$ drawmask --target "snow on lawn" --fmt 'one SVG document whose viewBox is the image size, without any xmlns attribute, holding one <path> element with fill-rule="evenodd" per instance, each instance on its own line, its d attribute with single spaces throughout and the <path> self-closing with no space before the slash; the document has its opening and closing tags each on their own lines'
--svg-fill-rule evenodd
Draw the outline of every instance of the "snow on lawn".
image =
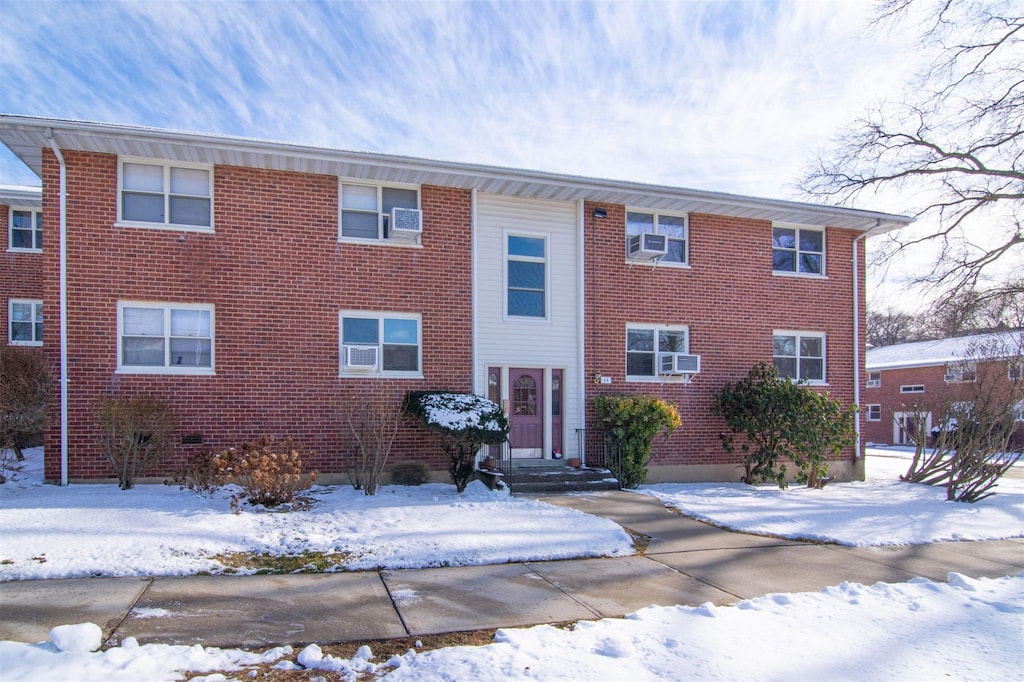
<svg viewBox="0 0 1024 682">
<path fill-rule="evenodd" d="M 1021 479 L 1004 477 L 995 489 L 997 494 L 974 504 L 945 501 L 945 488 L 900 482 L 897 477 L 908 469 L 909 461 L 899 451 L 868 450 L 866 482 L 830 483 L 821 491 L 795 485 L 784 491 L 773 485 L 749 486 L 738 483 L 658 484 L 645 486 L 638 491 L 656 497 L 687 515 L 738 531 L 791 538 L 829 541 L 852 546 L 919 544 L 940 541 L 1001 539 L 1024 536 L 1024 483 Z"/>
<path fill-rule="evenodd" d="M 347 487 L 313 487 L 307 494 L 316 501 L 311 509 L 286 513 L 246 510 L 236 515 L 229 507 L 229 490 L 207 498 L 169 485 L 142 485 L 124 492 L 112 484 L 87 484 L 62 487 L 41 484 L 41 447 L 28 451 L 26 466 L 0 488 L 0 580 L 98 576 L 183 575 L 224 570 L 214 556 L 239 552 L 292 555 L 306 551 L 339 553 L 336 570 L 472 565 L 563 558 L 631 555 L 634 550 L 630 537 L 616 523 L 569 509 L 491 491 L 475 482 L 461 496 L 451 484 L 429 484 L 417 487 L 385 486 L 373 497 Z M 481 532 L 489 528 L 501 528 L 501 533 Z"/>
<path fill-rule="evenodd" d="M 950 573 L 948 584 L 919 579 L 901 585 L 844 583 L 816 593 L 773 594 L 725 607 L 648 607 L 624 618 L 577 623 L 571 631 L 545 626 L 498 630 L 494 644 L 478 647 L 455 647 L 419 653 L 414 651 L 375 663 L 367 646 L 348 661 L 324 654 L 316 644 L 308 646 L 294 658 L 307 669 L 335 671 L 341 680 L 373 679 L 375 674 L 396 680 L 627 680 L 691 679 L 709 680 L 764 679 L 807 680 L 1018 680 L 1024 667 L 1024 576 L 977 580 Z M 91 654 L 57 650 L 56 642 L 60 638 L 79 646 L 100 645 L 90 627 L 75 626 L 51 643 L 32 645 L 0 641 L 5 680 L 99 679 L 109 682 L 124 680 L 175 680 L 214 670 L 242 671 L 264 661 L 283 669 L 295 669 L 291 647 L 281 647 L 259 654 L 236 650 L 156 644 L 140 645 L 130 637 L 119 647 Z M 231 679 L 259 677 L 243 671 Z M 210 681 L 226 679 L 218 675 L 205 678 Z"/>
</svg>

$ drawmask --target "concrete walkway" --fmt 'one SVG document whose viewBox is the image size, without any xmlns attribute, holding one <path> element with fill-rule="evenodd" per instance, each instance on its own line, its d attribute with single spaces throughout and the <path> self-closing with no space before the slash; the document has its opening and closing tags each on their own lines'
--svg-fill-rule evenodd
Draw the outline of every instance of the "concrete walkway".
<svg viewBox="0 0 1024 682">
<path fill-rule="evenodd" d="M 916 575 L 943 581 L 950 570 L 974 577 L 997 577 L 1024 572 L 1024 540 L 949 543 L 887 548 L 851 548 L 776 539 L 730 532 L 671 513 L 652 497 L 615 491 L 541 498 L 610 519 L 650 541 L 643 555 L 620 558 L 517 563 L 499 565 L 307 575 L 241 576 L 199 576 L 175 578 L 115 578 L 0 582 L 0 639 L 33 643 L 47 640 L 54 625 L 93 622 L 101 626 L 111 646 L 132 635 L 142 643 L 201 644 L 222 647 L 263 648 L 279 644 L 334 643 L 621 616 L 650 605 L 697 605 L 707 602 L 723 605 L 773 592 L 815 591 L 845 581 L 864 583 L 905 581 Z"/>
</svg>

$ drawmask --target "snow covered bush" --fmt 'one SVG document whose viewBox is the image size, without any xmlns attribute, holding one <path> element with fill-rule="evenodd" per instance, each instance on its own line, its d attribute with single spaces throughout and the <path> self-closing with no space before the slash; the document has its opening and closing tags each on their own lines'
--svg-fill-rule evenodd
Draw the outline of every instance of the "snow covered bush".
<svg viewBox="0 0 1024 682">
<path fill-rule="evenodd" d="M 232 448 L 213 454 L 212 462 L 219 480 L 234 483 L 241 487 L 242 492 L 232 498 L 232 507 L 238 511 L 242 499 L 269 508 L 292 502 L 299 491 L 309 488 L 318 477 L 318 470 L 304 473 L 301 451 L 295 447 L 290 437 L 278 444 L 272 437 L 264 436 L 260 440 L 243 444 L 240 448 Z"/>
<path fill-rule="evenodd" d="M 787 468 L 783 460 L 788 458 L 798 469 L 797 480 L 811 487 L 819 487 L 823 484 L 829 457 L 837 457 L 841 450 L 854 442 L 853 419 L 856 407 L 843 408 L 839 402 L 779 375 L 774 365 L 762 362 L 754 366 L 745 378 L 735 384 L 726 383 L 717 396 L 711 412 L 722 416 L 732 432 L 722 435 L 723 448 L 728 452 L 735 452 L 734 436 L 741 433 L 745 438 L 739 445 L 744 471 L 743 482 L 753 485 L 769 481 L 777 483 L 783 489 L 787 487 Z"/>
<path fill-rule="evenodd" d="M 173 410 L 168 399 L 147 394 L 130 396 L 100 397 L 97 416 L 101 426 L 101 445 L 105 456 L 114 468 L 120 488 L 124 490 L 132 488 L 137 478 L 143 475 L 148 468 L 162 461 L 172 452 L 175 421 Z"/>
<path fill-rule="evenodd" d="M 490 400 L 476 395 L 439 391 L 416 391 L 407 393 L 403 410 L 411 416 L 416 417 L 427 430 L 440 435 L 442 447 L 449 461 L 449 473 L 460 494 L 474 475 L 476 453 L 485 445 L 498 445 L 507 441 L 509 429 L 508 421 L 500 406 Z"/>
<path fill-rule="evenodd" d="M 652 455 L 653 440 L 660 434 L 665 439 L 682 424 L 675 405 L 655 396 L 637 395 L 607 395 L 595 397 L 594 404 L 597 417 L 611 435 L 613 447 L 617 448 L 620 456 L 613 459 L 616 476 L 624 488 L 638 488 L 646 479 L 648 471 L 646 467 Z"/>
<path fill-rule="evenodd" d="M 49 369 L 40 349 L 18 346 L 0 346 L 0 449 L 10 447 L 19 461 L 23 459 L 22 449 L 41 442 L 41 437 L 45 423 L 51 383 Z"/>
</svg>

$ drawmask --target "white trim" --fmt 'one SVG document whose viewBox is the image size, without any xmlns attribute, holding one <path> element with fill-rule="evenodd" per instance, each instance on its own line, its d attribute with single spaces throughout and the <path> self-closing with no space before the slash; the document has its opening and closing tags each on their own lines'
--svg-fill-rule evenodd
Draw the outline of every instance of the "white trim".
<svg viewBox="0 0 1024 682">
<path fill-rule="evenodd" d="M 665 384 L 670 383 L 687 383 L 687 378 L 681 375 L 663 375 L 658 372 L 659 341 L 658 336 L 660 332 L 685 332 L 685 350 L 677 352 L 689 353 L 691 337 L 689 325 L 671 325 L 636 322 L 627 322 L 625 332 L 624 356 L 623 357 L 625 382 L 640 382 Z M 654 375 L 628 375 L 628 358 L 629 349 L 628 336 L 631 331 L 654 331 L 654 349 L 650 351 L 637 351 L 635 352 L 651 353 L 654 357 Z"/>
<path fill-rule="evenodd" d="M 585 228 L 585 202 L 581 199 L 577 201 L 576 232 L 577 298 L 576 342 L 577 364 L 576 370 L 577 382 L 577 428 L 585 429 L 587 386 L 586 375 L 585 328 L 586 322 L 585 307 L 586 303 L 585 242 L 586 233 Z M 568 454 L 568 444 L 567 421 L 564 417 L 567 391 L 563 388 L 563 454 Z M 582 459 L 582 464 L 586 466 L 586 449 L 585 444 L 582 452 L 576 451 L 576 456 Z M 572 448 L 578 448 L 578 439 L 573 438 Z M 563 387 L 567 377 L 563 373 Z M 599 219 L 592 217 L 592 223 Z"/>
<path fill-rule="evenodd" d="M 901 394 L 921 394 L 925 393 L 926 388 L 924 384 L 907 384 L 902 386 L 901 384 L 899 392 Z"/>
<path fill-rule="evenodd" d="M 114 226 L 121 228 L 139 228 L 191 232 L 210 233 L 214 232 L 214 165 L 141 157 L 119 156 L 117 167 L 117 218 Z M 155 166 L 161 166 L 163 171 L 164 222 L 130 220 L 123 218 L 123 168 L 126 163 Z M 208 199 L 210 210 L 210 225 L 179 224 L 170 222 L 170 199 L 171 195 L 170 172 L 172 168 L 207 171 L 208 181 L 208 196 L 194 195 L 186 195 L 191 197 Z"/>
<path fill-rule="evenodd" d="M 548 322 L 552 321 L 551 308 L 551 270 L 552 264 L 551 251 L 552 235 L 548 233 L 524 230 L 502 229 L 502 278 L 503 286 L 502 297 L 503 321 L 531 323 Z M 513 315 L 508 312 L 509 270 L 509 261 L 511 257 L 508 250 L 508 239 L 513 236 L 529 239 L 541 239 L 544 243 L 544 258 L 527 256 L 514 256 L 517 261 L 540 263 L 544 265 L 544 316 Z"/>
<path fill-rule="evenodd" d="M 773 221 L 771 226 L 772 232 L 770 244 L 772 252 L 776 250 L 774 243 L 774 232 L 775 228 L 796 230 L 796 239 L 795 248 L 791 251 L 795 253 L 794 271 L 776 270 L 774 266 L 774 252 L 772 256 L 772 274 L 778 276 L 820 280 L 827 280 L 827 256 L 828 252 L 827 239 L 827 228 L 822 226 L 810 225 Z M 820 273 L 807 273 L 799 271 L 799 263 L 801 251 L 800 246 L 800 233 L 803 230 L 820 232 L 822 237 L 821 268 Z M 809 251 L 804 253 L 814 254 L 818 252 Z M 791 249 L 779 249 L 789 251 Z"/>
<path fill-rule="evenodd" d="M 423 379 L 423 328 L 422 315 L 418 313 L 406 313 L 386 311 L 351 310 L 340 310 L 338 316 L 339 376 L 347 378 L 390 378 Z M 374 320 L 378 321 L 378 338 L 376 346 L 379 348 L 377 370 L 345 370 L 345 345 L 373 345 L 371 344 L 344 344 L 343 323 L 344 318 Z M 403 320 L 414 320 L 417 324 L 417 370 L 413 371 L 387 370 L 383 369 L 384 359 L 384 319 Z M 387 344 L 391 345 L 412 345 L 410 344 Z"/>
<path fill-rule="evenodd" d="M 828 352 L 826 332 L 799 330 L 775 329 L 772 333 L 772 355 L 773 363 L 775 358 L 774 349 L 774 338 L 777 336 L 796 336 L 796 354 L 797 363 L 796 372 L 797 376 L 790 379 L 812 386 L 828 386 L 828 365 L 827 358 Z M 809 338 L 812 337 L 821 339 L 822 353 L 821 357 L 822 365 L 822 379 L 804 380 L 799 378 L 801 357 L 799 352 L 800 342 L 802 338 Z"/>
<path fill-rule="evenodd" d="M 866 405 L 865 414 L 866 421 L 871 422 L 881 422 L 881 404 L 875 403 Z M 872 408 L 877 408 L 877 414 L 873 419 L 872 414 Z"/>
<path fill-rule="evenodd" d="M 421 243 L 383 237 L 383 220 L 384 214 L 382 193 L 384 188 L 415 191 L 417 204 L 416 209 L 422 211 L 422 186 L 415 184 L 372 181 L 356 178 L 338 177 L 337 204 L 337 233 L 339 243 L 384 245 L 389 246 L 409 248 L 423 248 Z M 343 193 L 345 185 L 376 188 L 377 238 L 370 238 L 347 236 L 343 235 L 342 219 L 344 210 L 349 210 L 368 214 L 371 211 L 356 209 L 345 209 Z"/>
<path fill-rule="evenodd" d="M 35 329 L 36 325 L 39 321 L 37 315 L 37 310 L 41 309 L 43 305 L 43 299 L 33 299 L 13 298 L 8 300 L 8 345 L 40 347 L 43 346 L 43 338 L 36 339 Z M 13 335 L 13 327 L 14 323 L 13 314 L 14 305 L 31 305 L 32 340 L 27 341 L 23 340 L 14 340 Z M 38 315 L 42 316 L 41 311 Z"/>
<path fill-rule="evenodd" d="M 8 244 L 7 251 L 13 253 L 34 253 L 38 254 L 43 252 L 42 247 L 17 247 L 13 246 L 13 234 L 14 228 L 13 221 L 15 212 L 30 212 L 32 215 L 32 240 L 35 244 L 35 239 L 37 215 L 41 217 L 43 214 L 42 208 L 35 208 L 17 205 L 10 205 L 8 213 Z M 45 229 L 44 223 L 43 229 Z"/>
<path fill-rule="evenodd" d="M 215 374 L 216 360 L 215 305 L 209 304 L 118 300 L 117 305 L 117 374 L 130 374 L 210 376 Z M 125 308 L 142 308 L 163 311 L 164 315 L 164 365 L 160 366 L 125 365 L 123 361 L 123 312 Z M 174 365 L 169 360 L 171 332 L 170 318 L 172 310 L 196 310 L 210 312 L 210 367 Z"/>
</svg>

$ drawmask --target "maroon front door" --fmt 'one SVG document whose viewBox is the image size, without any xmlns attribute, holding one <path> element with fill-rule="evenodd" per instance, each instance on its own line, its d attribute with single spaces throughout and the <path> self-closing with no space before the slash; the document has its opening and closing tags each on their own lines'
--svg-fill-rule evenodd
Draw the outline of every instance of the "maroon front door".
<svg viewBox="0 0 1024 682">
<path fill-rule="evenodd" d="M 510 443 L 512 458 L 541 458 L 543 454 L 543 369 L 516 369 L 509 369 L 510 421 Z"/>
</svg>

